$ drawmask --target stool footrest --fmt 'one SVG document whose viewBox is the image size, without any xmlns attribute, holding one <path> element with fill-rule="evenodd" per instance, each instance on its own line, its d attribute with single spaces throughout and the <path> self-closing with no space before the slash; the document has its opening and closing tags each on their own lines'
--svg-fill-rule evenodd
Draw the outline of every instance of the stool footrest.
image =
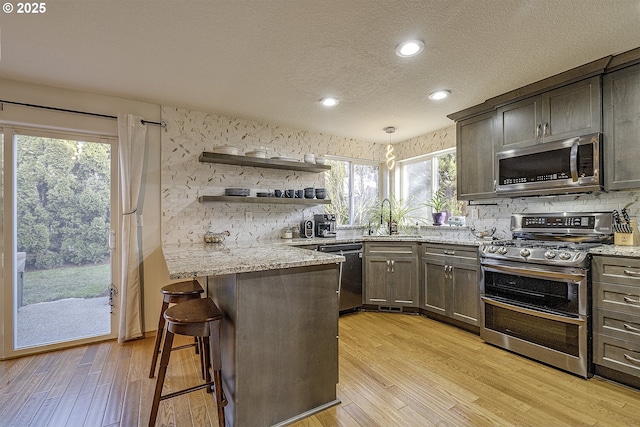
<svg viewBox="0 0 640 427">
<path fill-rule="evenodd" d="M 205 388 L 214 386 L 214 381 L 198 385 L 182 390 L 166 394 L 167 395 L 161 395 L 159 399 L 161 401 L 166 399 L 175 397 L 195 391 Z"/>
<path fill-rule="evenodd" d="M 197 344 L 195 343 L 190 343 L 192 344 L 187 344 L 172 348 L 171 351 L 187 349 L 188 348 L 196 347 Z"/>
</svg>

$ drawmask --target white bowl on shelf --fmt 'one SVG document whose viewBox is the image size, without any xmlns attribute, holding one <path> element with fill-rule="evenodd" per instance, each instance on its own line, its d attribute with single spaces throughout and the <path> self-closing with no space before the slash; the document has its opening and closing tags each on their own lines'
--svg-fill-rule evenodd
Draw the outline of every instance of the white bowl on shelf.
<svg viewBox="0 0 640 427">
<path fill-rule="evenodd" d="M 323 157 L 316 157 L 315 160 L 316 164 L 323 165 L 326 163 L 326 159 Z"/>
<path fill-rule="evenodd" d="M 256 151 L 250 151 L 245 153 L 245 156 L 249 157 L 262 158 L 266 158 L 266 151 L 258 150 L 254 150 Z"/>
<path fill-rule="evenodd" d="M 221 147 L 217 147 L 212 150 L 213 153 L 222 154 L 234 155 L 238 155 L 239 151 L 240 150 L 236 147 L 228 146 L 219 146 Z"/>
</svg>

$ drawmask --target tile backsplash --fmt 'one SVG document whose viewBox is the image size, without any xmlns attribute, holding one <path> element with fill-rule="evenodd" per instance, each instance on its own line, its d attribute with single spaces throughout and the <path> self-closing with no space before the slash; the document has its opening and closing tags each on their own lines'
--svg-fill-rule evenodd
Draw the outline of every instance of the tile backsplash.
<svg viewBox="0 0 640 427">
<path fill-rule="evenodd" d="M 324 174 L 273 169 L 267 169 L 198 162 L 200 152 L 209 151 L 216 147 L 227 145 L 239 148 L 240 154 L 257 149 L 266 149 L 268 157 L 281 156 L 302 159 L 305 153 L 311 152 L 317 155 L 331 155 L 380 161 L 384 145 L 317 133 L 289 129 L 248 120 L 235 119 L 218 115 L 170 107 L 162 107 L 162 118 L 167 124 L 162 133 L 162 170 L 161 183 L 162 205 L 162 235 L 163 243 L 203 242 L 204 233 L 210 229 L 216 232 L 228 231 L 232 234 L 228 239 L 239 242 L 278 239 L 284 227 L 298 226 L 303 219 L 324 212 L 323 205 L 313 206 L 289 204 L 199 202 L 198 197 L 204 195 L 224 195 L 224 188 L 249 188 L 253 197 L 256 192 L 324 186 Z"/>
<path fill-rule="evenodd" d="M 224 195 L 224 188 L 250 188 L 253 196 L 258 191 L 269 191 L 324 186 L 324 174 L 198 162 L 199 153 L 224 145 L 238 147 L 241 153 L 261 148 L 266 149 L 268 157 L 279 156 L 302 158 L 307 151 L 319 155 L 331 155 L 379 161 L 384 159 L 386 144 L 368 142 L 311 132 L 288 129 L 273 125 L 171 107 L 162 107 L 162 118 L 167 124 L 162 133 L 162 174 L 161 178 L 162 204 L 162 243 L 195 242 L 203 241 L 204 233 L 210 229 L 215 232 L 230 231 L 230 240 L 238 242 L 264 241 L 278 239 L 282 228 L 296 226 L 304 219 L 324 211 L 324 207 L 307 205 L 199 202 L 198 197 L 202 195 Z M 569 195 L 487 200 L 472 202 L 467 208 L 466 225 L 480 231 L 495 227 L 497 238 L 510 238 L 509 223 L 511 214 L 527 212 L 600 211 L 620 210 L 632 202 L 628 210 L 631 217 L 637 218 L 640 214 L 640 191 L 619 191 Z M 398 160 L 455 147 L 455 125 L 441 130 L 395 144 L 395 152 Z M 437 227 L 422 228 L 424 234 L 443 233 Z M 344 233 L 353 232 L 343 228 Z M 461 229 L 456 232 L 468 233 Z"/>
<path fill-rule="evenodd" d="M 640 214 L 640 191 L 616 191 L 612 192 L 599 192 L 580 194 L 539 197 L 534 197 L 507 199 L 501 199 L 473 202 L 467 209 L 467 225 L 474 226 L 478 230 L 490 229 L 496 227 L 496 236 L 500 238 L 510 238 L 511 234 L 509 230 L 510 222 L 510 214 L 515 213 L 578 212 L 608 212 L 615 209 L 620 210 L 632 202 L 628 209 L 630 217 L 637 218 Z"/>
</svg>

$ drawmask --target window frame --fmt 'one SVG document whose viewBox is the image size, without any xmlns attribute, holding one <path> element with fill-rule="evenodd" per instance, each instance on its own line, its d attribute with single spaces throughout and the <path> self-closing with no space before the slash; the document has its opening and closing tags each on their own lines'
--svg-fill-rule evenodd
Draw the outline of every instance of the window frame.
<svg viewBox="0 0 640 427">
<path fill-rule="evenodd" d="M 366 224 L 353 224 L 354 212 L 353 194 L 354 186 L 354 164 L 366 166 L 378 166 L 378 198 L 381 199 L 383 194 L 385 194 L 388 186 L 388 178 L 387 174 L 383 173 L 384 163 L 380 161 L 342 156 L 332 155 L 325 155 L 324 157 L 328 160 L 334 161 L 349 162 L 349 187 L 348 191 L 349 195 L 349 224 L 339 224 L 344 227 L 355 226 L 361 226 Z"/>
<path fill-rule="evenodd" d="M 456 147 L 452 147 L 397 161 L 396 165 L 395 178 L 396 185 L 393 193 L 399 195 L 399 199 L 404 200 L 405 196 L 404 191 L 404 167 L 408 165 L 424 162 L 430 160 L 431 162 L 431 183 L 432 181 L 431 196 L 440 188 L 439 178 L 438 157 L 456 153 Z M 433 208 L 430 208 L 430 209 L 433 214 Z"/>
</svg>

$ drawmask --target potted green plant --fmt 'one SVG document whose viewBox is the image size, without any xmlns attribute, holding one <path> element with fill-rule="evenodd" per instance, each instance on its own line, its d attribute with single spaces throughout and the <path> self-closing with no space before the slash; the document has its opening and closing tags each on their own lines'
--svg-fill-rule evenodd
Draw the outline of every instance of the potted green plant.
<svg viewBox="0 0 640 427">
<path fill-rule="evenodd" d="M 396 230 L 403 230 L 405 229 L 417 221 L 421 221 L 420 218 L 415 217 L 411 214 L 419 208 L 417 206 L 413 206 L 409 203 L 391 196 L 390 199 L 392 223 L 394 223 Z M 389 205 L 385 203 L 383 207 L 381 202 L 377 200 L 372 202 L 371 202 L 366 210 L 365 218 L 367 218 L 368 223 L 381 226 L 388 230 L 389 210 Z"/>
<path fill-rule="evenodd" d="M 434 211 L 432 214 L 433 221 L 433 225 L 438 226 L 444 225 L 446 222 L 448 214 L 444 209 L 444 208 L 448 201 L 442 191 L 438 190 L 433 195 L 426 203 L 426 204 L 434 209 Z"/>
</svg>

